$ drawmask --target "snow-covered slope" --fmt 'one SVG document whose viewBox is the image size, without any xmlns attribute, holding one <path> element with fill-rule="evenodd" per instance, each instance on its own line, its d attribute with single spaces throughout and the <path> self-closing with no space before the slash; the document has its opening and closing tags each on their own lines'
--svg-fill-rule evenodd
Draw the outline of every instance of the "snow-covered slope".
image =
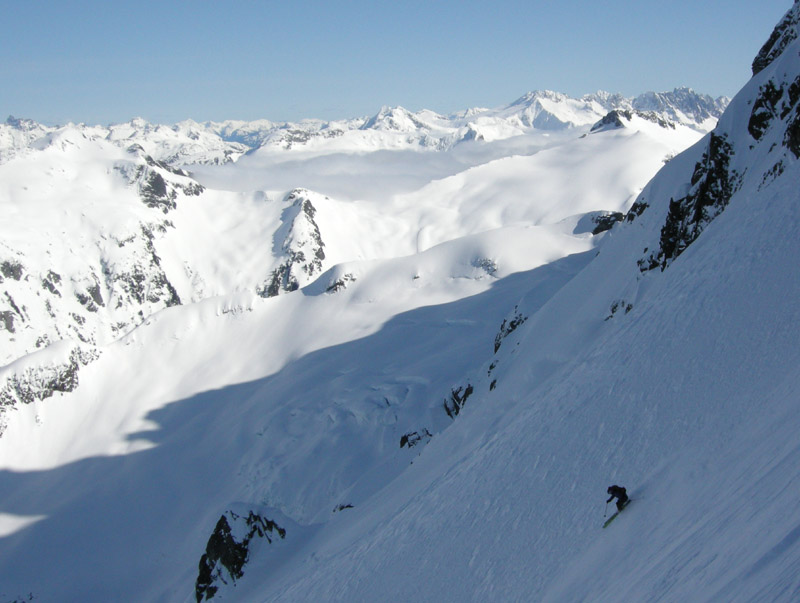
<svg viewBox="0 0 800 603">
<path fill-rule="evenodd" d="M 798 321 L 796 149 L 797 3 L 748 84 L 708 136 L 647 106 L 616 106 L 608 94 L 563 104 L 550 92 L 520 99 L 516 134 L 490 121 L 483 136 L 420 154 L 419 132 L 443 141 L 436 117 L 388 109 L 352 130 L 360 155 L 346 150 L 345 134 L 293 143 L 291 153 L 265 147 L 234 162 L 183 173 L 139 147 L 84 128 L 54 129 L 2 166 L 4 213 L 16 220 L 2 236 L 8 341 L 23 351 L 37 328 L 68 329 L 91 358 L 72 358 L 70 345 L 55 342 L 2 368 L 8 384 L 21 375 L 46 381 L 47 355 L 80 368 L 64 395 L 13 402 L 0 443 L 0 594 L 4 599 L 81 600 L 559 600 L 792 600 L 798 558 L 796 517 L 798 352 L 792 327 Z M 605 487 L 616 480 L 630 489 L 635 501 L 607 532 L 601 529 Z M 127 296 L 112 275 L 135 272 L 142 268 L 143 299 Z M 545 111 L 572 127 L 542 132 Z M 460 116 L 477 123 L 482 110 Z M 707 119 L 685 106 L 681 115 Z M 113 332 L 118 315 L 130 322 Z"/>
<path fill-rule="evenodd" d="M 207 137 L 190 135 L 200 126 L 186 122 L 172 129 L 136 120 L 109 128 L 74 126 L 45 129 L 17 120 L 6 124 L 8 132 L 29 132 L 28 138 L 17 138 L 17 155 L 0 165 L 4 214 L 1 266 L 0 337 L 3 343 L 0 391 L 4 407 L 75 389 L 81 367 L 99 356 L 103 348 L 162 309 L 246 290 L 267 298 L 308 285 L 337 264 L 326 287 L 364 271 L 345 263 L 393 258 L 415 253 L 452 240 L 510 226 L 553 224 L 581 213 L 626 211 L 644 183 L 666 159 L 701 136 L 696 130 L 668 123 L 629 123 L 627 129 L 578 138 L 583 129 L 554 135 L 534 129 L 511 145 L 482 141 L 458 151 L 437 153 L 437 162 L 409 150 L 288 159 L 269 154 L 244 158 L 234 164 L 200 168 L 192 175 L 150 155 L 165 156 L 170 148 L 184 158 L 198 146 L 215 153 L 219 149 Z M 373 132 L 398 128 L 396 111 L 368 127 Z M 296 187 L 310 182 L 338 198 Z M 410 132 L 419 126 L 416 118 L 406 124 Z M 175 151 L 184 139 L 195 142 Z M 367 169 L 371 178 L 356 177 Z"/>
<path fill-rule="evenodd" d="M 800 285 L 796 267 L 800 167 L 792 133 L 800 99 L 789 92 L 800 73 L 796 36 L 800 6 L 796 3 L 763 56 L 779 43 L 784 46 L 732 102 L 715 132 L 666 166 L 648 186 L 624 224 L 614 228 L 596 259 L 542 305 L 540 291 L 529 289 L 496 341 L 496 353 L 463 381 L 472 394 L 451 428 L 434 438 L 406 472 L 372 499 L 368 508 L 305 546 L 302 562 L 262 579 L 243 580 L 236 595 L 271 600 L 417 598 L 428 600 L 651 600 L 790 601 L 798 598 L 797 498 L 800 458 L 797 442 L 800 348 L 796 346 Z M 606 533 L 601 530 L 605 486 L 614 481 L 627 485 L 635 501 Z M 257 568 L 265 573 L 274 558 L 262 552 Z"/>
</svg>

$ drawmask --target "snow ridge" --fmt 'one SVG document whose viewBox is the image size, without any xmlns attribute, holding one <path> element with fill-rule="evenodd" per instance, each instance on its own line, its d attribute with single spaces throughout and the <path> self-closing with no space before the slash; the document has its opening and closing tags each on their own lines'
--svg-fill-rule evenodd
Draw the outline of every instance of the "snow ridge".
<svg viewBox="0 0 800 603">
<path fill-rule="evenodd" d="M 261 297 L 273 297 L 282 292 L 291 292 L 309 283 L 322 272 L 325 259 L 324 244 L 317 224 L 314 219 L 317 211 L 311 201 L 312 193 L 302 189 L 296 189 L 287 195 L 285 201 L 292 203 L 281 215 L 281 225 L 275 234 L 275 256 L 286 259 L 272 272 L 269 280 L 264 283 L 256 290 Z M 322 202 L 329 200 L 325 198 Z"/>
</svg>

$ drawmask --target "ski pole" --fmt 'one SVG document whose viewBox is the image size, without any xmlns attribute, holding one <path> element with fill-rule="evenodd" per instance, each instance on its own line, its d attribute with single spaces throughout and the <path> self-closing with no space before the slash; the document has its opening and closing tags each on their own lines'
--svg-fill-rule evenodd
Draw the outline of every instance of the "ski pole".
<svg viewBox="0 0 800 603">
<path fill-rule="evenodd" d="M 608 502 L 607 500 L 605 507 L 604 514 L 604 518 L 605 518 L 607 514 L 607 510 Z"/>
</svg>

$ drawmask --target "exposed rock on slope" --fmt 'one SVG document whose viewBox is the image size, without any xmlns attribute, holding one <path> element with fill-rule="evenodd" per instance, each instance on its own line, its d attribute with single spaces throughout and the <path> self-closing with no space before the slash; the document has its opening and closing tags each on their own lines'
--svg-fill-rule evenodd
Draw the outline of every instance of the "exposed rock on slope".
<svg viewBox="0 0 800 603">
<path fill-rule="evenodd" d="M 634 98 L 631 103 L 631 108 L 636 111 L 655 114 L 660 118 L 686 125 L 711 123 L 719 117 L 725 109 L 730 101 L 727 97 L 720 97 L 716 99 L 704 94 L 700 94 L 689 88 L 677 88 L 670 92 L 648 92 Z"/>
<path fill-rule="evenodd" d="M 269 279 L 256 290 L 261 297 L 274 297 L 280 293 L 293 291 L 308 283 L 322 272 L 325 258 L 324 246 L 318 225 L 315 221 L 316 209 L 309 198 L 313 194 L 303 189 L 296 189 L 287 195 L 286 201 L 293 204 L 282 213 L 281 224 L 274 237 L 275 255 L 286 259 L 273 271 Z"/>
<path fill-rule="evenodd" d="M 613 110 L 592 126 L 590 132 L 594 133 L 604 131 L 622 128 L 626 127 L 634 118 L 634 116 L 656 124 L 663 128 L 669 128 L 674 130 L 676 127 L 675 123 L 666 119 L 655 112 L 651 111 L 627 110 L 622 109 L 618 110 Z"/>
<path fill-rule="evenodd" d="M 730 166 L 733 149 L 726 136 L 712 133 L 709 138 L 707 151 L 696 165 L 690 181 L 691 188 L 689 194 L 678 200 L 671 199 L 665 224 L 662 228 L 658 247 L 644 259 L 639 261 L 639 265 L 642 270 L 649 270 L 659 267 L 663 270 L 691 244 L 714 218 L 725 209 L 731 197 L 740 185 L 741 175 Z"/>
<path fill-rule="evenodd" d="M 184 170 L 173 167 L 167 163 L 155 160 L 137 144 L 128 148 L 129 153 L 140 159 L 137 163 L 124 162 L 115 167 L 130 185 L 136 188 L 142 200 L 148 207 L 160 209 L 165 214 L 177 207 L 176 202 L 179 192 L 186 196 L 196 196 L 203 193 L 204 187 L 192 179 Z"/>
<path fill-rule="evenodd" d="M 0 246 L 0 366 L 9 365 L 0 376 L 0 403 L 4 407 L 41 400 L 59 392 L 70 392 L 77 386 L 79 369 L 99 356 L 99 346 L 120 336 L 159 310 L 181 304 L 181 298 L 158 250 L 161 241 L 174 224 L 163 215 L 175 209 L 181 200 L 200 195 L 205 190 L 185 173 L 154 160 L 135 147 L 130 154 L 110 155 L 89 168 L 85 181 L 73 177 L 75 154 L 107 153 L 110 148 L 71 129 L 50 137 L 24 160 L 33 165 L 54 166 L 39 180 L 41 186 L 64 191 L 63 214 L 81 221 L 80 233 L 72 240 L 60 236 L 63 226 L 57 214 L 36 215 L 37 193 L 10 183 L 11 208 L 16 198 L 31 201 L 20 206 L 30 213 L 33 223 L 13 222 L 18 228 L 34 227 L 44 243 L 38 244 L 23 232 L 7 232 Z M 71 352 L 24 358 L 28 355 L 59 344 Z M 19 169 L 28 169 L 26 162 Z"/>
<path fill-rule="evenodd" d="M 797 10 L 797 0 L 795 0 L 795 7 L 787 13 L 781 21 L 776 26 L 769 38 L 762 47 L 752 63 L 752 70 L 754 77 L 774 61 L 777 57 L 781 55 L 789 44 L 798 38 L 798 33 L 797 27 L 800 22 L 800 14 Z"/>
<path fill-rule="evenodd" d="M 250 557 L 251 550 L 256 542 L 262 540 L 272 545 L 273 541 L 286 538 L 286 530 L 260 512 L 249 509 L 227 510 L 219 519 L 208 541 L 206 551 L 200 559 L 198 576 L 195 585 L 195 595 L 198 602 L 212 599 L 220 589 L 233 584 L 244 575 L 244 569 Z"/>
<path fill-rule="evenodd" d="M 800 67 L 791 49 L 796 38 L 800 19 L 800 4 L 796 3 L 776 28 L 754 62 L 754 77 L 735 99 L 715 129 L 694 151 L 702 153 L 683 187 L 674 187 L 658 241 L 645 249 L 646 255 L 638 262 L 641 270 L 664 269 L 693 243 L 704 229 L 725 209 L 733 196 L 742 188 L 744 179 L 756 182 L 759 189 L 768 185 L 782 174 L 787 164 L 800 158 Z M 625 219 L 630 222 L 641 215 L 652 203 L 650 197 L 658 186 L 651 183 L 633 205 Z"/>
</svg>

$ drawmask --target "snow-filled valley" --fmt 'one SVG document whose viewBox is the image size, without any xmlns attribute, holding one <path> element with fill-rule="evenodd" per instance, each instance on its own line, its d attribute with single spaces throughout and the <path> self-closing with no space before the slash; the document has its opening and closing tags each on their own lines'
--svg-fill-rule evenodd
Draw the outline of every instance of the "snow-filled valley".
<svg viewBox="0 0 800 603">
<path fill-rule="evenodd" d="M 577 100 L 552 92 L 532 92 L 503 108 L 469 110 L 450 116 L 386 107 L 370 118 L 293 124 L 250 122 L 46 126 L 10 117 L 0 131 L 0 601 L 377 601 L 381 600 L 684 601 L 792 601 L 800 597 L 800 449 L 799 242 L 800 114 L 800 5 L 796 2 L 753 62 L 753 78 L 729 104 L 683 89 L 629 99 L 601 92 Z M 605 530 L 606 487 L 625 485 L 634 502 Z"/>
</svg>

